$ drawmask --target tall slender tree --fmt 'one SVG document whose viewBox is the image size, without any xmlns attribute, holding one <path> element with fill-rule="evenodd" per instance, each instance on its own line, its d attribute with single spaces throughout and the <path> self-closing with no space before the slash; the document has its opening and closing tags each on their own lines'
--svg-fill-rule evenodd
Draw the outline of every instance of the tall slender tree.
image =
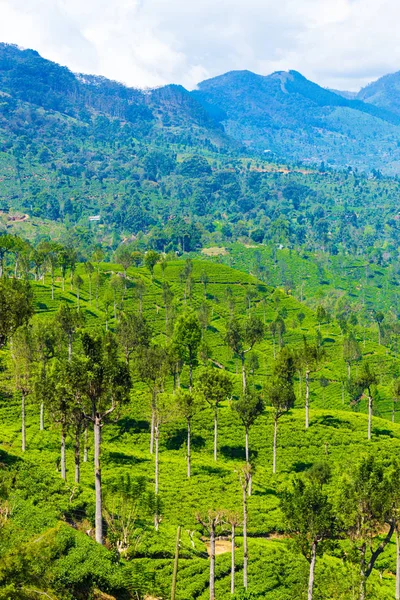
<svg viewBox="0 0 400 600">
<path fill-rule="evenodd" d="M 199 374 L 196 386 L 199 392 L 212 409 L 214 414 L 214 460 L 217 461 L 218 435 L 218 411 L 221 403 L 230 397 L 233 387 L 232 379 L 225 371 L 210 366 L 203 369 Z"/>
<path fill-rule="evenodd" d="M 294 356 L 288 348 L 283 348 L 280 352 L 276 363 L 274 367 L 273 380 L 269 392 L 270 401 L 273 409 L 274 426 L 273 445 L 273 473 L 276 474 L 277 445 L 278 423 L 279 419 L 293 407 L 295 402 L 295 397 L 293 380 L 296 368 Z"/>
<path fill-rule="evenodd" d="M 247 353 L 251 351 L 257 342 L 260 342 L 264 336 L 264 324 L 257 316 L 250 314 L 243 323 L 236 318 L 231 319 L 228 325 L 225 337 L 226 343 L 239 358 L 241 360 L 242 368 L 242 380 L 243 390 L 246 390 L 247 382 L 245 366 L 245 360 Z"/>
</svg>

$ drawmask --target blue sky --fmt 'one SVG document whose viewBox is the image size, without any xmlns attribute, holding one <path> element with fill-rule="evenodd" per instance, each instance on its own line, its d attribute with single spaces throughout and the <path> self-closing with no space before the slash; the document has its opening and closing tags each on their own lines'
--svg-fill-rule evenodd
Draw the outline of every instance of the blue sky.
<svg viewBox="0 0 400 600">
<path fill-rule="evenodd" d="M 334 88 L 356 90 L 384 74 L 400 70 L 400 38 L 396 30 L 400 15 L 400 3 L 395 0 L 73 0 L 0 0 L 0 40 L 38 50 L 43 56 L 67 66 L 74 71 L 98 74 L 138 87 L 156 86 L 174 82 L 192 88 L 201 80 L 235 69 L 248 69 L 261 74 L 268 74 L 276 70 L 296 69 L 321 85 Z"/>
</svg>

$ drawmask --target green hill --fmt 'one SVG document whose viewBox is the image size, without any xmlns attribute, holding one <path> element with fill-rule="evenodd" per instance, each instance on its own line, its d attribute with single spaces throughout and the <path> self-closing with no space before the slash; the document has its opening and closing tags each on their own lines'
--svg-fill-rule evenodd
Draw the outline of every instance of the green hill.
<svg viewBox="0 0 400 600">
<path fill-rule="evenodd" d="M 213 461 L 213 418 L 211 409 L 205 409 L 193 419 L 192 478 L 186 476 L 186 422 L 177 416 L 161 427 L 160 468 L 161 521 L 158 533 L 154 532 L 151 499 L 154 482 L 154 459 L 149 453 L 149 393 L 136 376 L 130 402 L 104 427 L 102 464 L 106 515 L 111 513 L 121 479 L 129 477 L 136 489 L 133 538 L 127 554 L 118 559 L 112 539 L 112 522 L 108 521 L 108 549 L 98 548 L 93 540 L 93 444 L 89 435 L 89 462 L 82 464 L 82 483 L 73 484 L 73 438 L 67 437 L 67 482 L 59 480 L 59 429 L 46 411 L 44 432 L 39 429 L 39 406 L 31 401 L 27 404 L 27 452 L 20 452 L 20 409 L 18 396 L 12 393 L 9 350 L 2 350 L 0 434 L 3 487 L 9 487 L 10 514 L 3 519 L 0 535 L 0 597 L 29 598 L 29 590 L 41 590 L 60 600 L 89 597 L 81 590 L 95 588 L 118 599 L 149 595 L 169 598 L 177 526 L 182 525 L 181 559 L 177 585 L 177 599 L 208 598 L 208 558 L 202 532 L 196 522 L 195 513 L 215 509 L 242 511 L 242 493 L 237 473 L 244 461 L 244 428 L 227 401 L 219 410 L 218 462 Z M 313 463 L 327 462 L 332 470 L 331 497 L 335 497 L 338 479 L 369 452 L 377 458 L 395 454 L 400 442 L 400 424 L 390 422 L 392 404 L 390 387 L 396 368 L 396 357 L 383 346 L 378 346 L 375 329 L 367 329 L 363 354 L 379 374 L 371 441 L 367 442 L 367 417 L 363 400 L 355 413 L 342 383 L 347 374 L 342 355 L 342 333 L 335 322 L 318 324 L 315 313 L 293 297 L 269 287 L 252 276 L 225 266 L 194 260 L 192 294 L 186 297 L 186 306 L 198 310 L 205 301 L 209 307 L 210 319 L 204 335 L 214 362 L 227 368 L 235 382 L 234 395 L 240 392 L 240 368 L 223 339 L 232 309 L 242 320 L 250 311 L 269 324 L 280 314 L 286 323 L 285 346 L 301 348 L 305 335 L 311 344 L 319 334 L 326 355 L 317 371 L 311 374 L 311 428 L 304 430 L 304 376 L 295 375 L 296 407 L 280 420 L 278 440 L 278 473 L 272 474 L 273 419 L 269 407 L 250 430 L 250 449 L 254 467 L 253 492 L 249 500 L 249 588 L 256 598 L 282 599 L 302 598 L 307 585 L 308 565 L 287 537 L 286 524 L 280 509 L 280 493 L 296 475 L 306 473 Z M 153 281 L 145 268 L 128 268 L 127 292 L 120 285 L 116 294 L 117 310 L 140 310 L 136 283 L 140 277 L 144 284 L 143 310 L 156 340 L 164 343 L 166 323 L 162 289 L 164 278 L 171 286 L 178 315 L 185 309 L 185 283 L 181 277 L 185 261 L 170 261 L 164 271 L 157 264 Z M 357 586 L 357 568 L 344 558 L 340 544 L 317 562 L 315 598 L 350 598 Z M 89 283 L 82 264 L 76 270 L 83 280 L 80 290 L 80 308 L 88 329 L 105 328 L 107 298 L 112 273 L 122 269 L 114 264 L 102 263 L 100 289 L 93 288 L 90 302 Z M 67 281 L 64 290 L 58 273 L 53 301 L 49 281 L 32 282 L 37 312 L 34 321 L 49 320 L 63 300 L 76 308 L 78 290 Z M 386 599 L 394 596 L 395 548 L 392 542 L 368 582 L 369 597 Z M 270 332 L 254 349 L 259 365 L 250 377 L 250 385 L 267 389 L 274 362 L 274 342 Z M 217 558 L 216 597 L 230 598 L 230 555 L 222 540 Z M 237 541 L 237 589 L 241 587 L 243 544 L 239 530 Z M 116 326 L 111 305 L 108 319 L 111 330 Z M 182 373 L 182 386 L 188 386 L 188 367 Z M 203 273 L 207 273 L 208 283 L 204 291 Z M 171 389 L 172 379 L 168 376 L 166 388 Z M 358 338 L 363 328 L 355 327 Z M 299 312 L 305 315 L 300 325 Z"/>
</svg>

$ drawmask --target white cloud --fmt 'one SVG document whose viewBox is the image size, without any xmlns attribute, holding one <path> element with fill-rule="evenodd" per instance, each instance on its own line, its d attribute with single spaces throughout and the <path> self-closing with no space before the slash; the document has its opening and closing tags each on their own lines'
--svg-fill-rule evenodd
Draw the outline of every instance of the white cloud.
<svg viewBox="0 0 400 600">
<path fill-rule="evenodd" d="M 192 87 L 200 80 L 234 69 L 247 69 L 266 74 L 275 70 L 294 68 L 321 84 L 332 87 L 354 89 L 383 74 L 400 69 L 400 45 L 396 29 L 400 11 L 397 0 L 254 0 L 112 0 L 0 0 L 0 40 L 36 49 L 45 57 L 66 65 L 75 71 L 95 73 L 122 81 L 130 85 L 151 86 L 173 82 Z"/>
</svg>

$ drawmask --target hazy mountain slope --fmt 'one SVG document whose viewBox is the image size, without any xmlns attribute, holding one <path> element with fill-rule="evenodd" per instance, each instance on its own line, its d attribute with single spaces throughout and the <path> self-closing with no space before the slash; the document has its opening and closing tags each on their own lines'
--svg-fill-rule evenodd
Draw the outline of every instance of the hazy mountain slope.
<svg viewBox="0 0 400 600">
<path fill-rule="evenodd" d="M 373 82 L 364 88 L 358 93 L 357 98 L 363 101 L 388 110 L 400 116 L 400 71 L 395 73 L 386 75 Z"/>
<path fill-rule="evenodd" d="M 351 164 L 364 168 L 381 167 L 383 162 L 386 171 L 395 170 L 394 163 L 400 156 L 400 151 L 395 147 L 400 139 L 400 118 L 390 111 L 356 100 L 349 99 L 316 85 L 295 71 L 274 73 L 265 77 L 246 71 L 232 72 L 201 83 L 193 94 L 206 108 L 211 105 L 223 112 L 222 120 L 228 134 L 244 142 L 248 147 L 271 151 L 280 155 L 312 162 L 324 160 L 336 166 Z"/>
</svg>

